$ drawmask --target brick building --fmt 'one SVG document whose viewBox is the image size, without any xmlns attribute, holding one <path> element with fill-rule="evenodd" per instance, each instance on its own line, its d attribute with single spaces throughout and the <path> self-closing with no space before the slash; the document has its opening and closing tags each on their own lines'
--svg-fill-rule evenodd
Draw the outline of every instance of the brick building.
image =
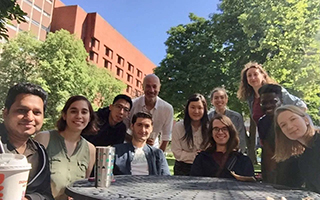
<svg viewBox="0 0 320 200">
<path fill-rule="evenodd" d="M 153 73 L 153 70 L 156 66 L 142 53 L 117 31 L 105 20 L 97 13 L 87 13 L 80 7 L 78 5 L 66 6 L 60 1 L 56 0 L 52 18 L 51 31 L 57 31 L 55 30 L 65 29 L 74 34 L 82 40 L 86 49 L 89 54 L 89 60 L 98 66 L 103 67 L 111 71 L 115 76 L 115 77 L 123 82 L 127 85 L 126 93 L 132 97 L 139 96 L 143 93 L 142 86 L 142 82 L 145 75 L 148 74 Z"/>
<path fill-rule="evenodd" d="M 86 13 L 82 8 L 77 5 L 67 6 L 59 0 L 17 0 L 23 10 L 28 14 L 27 18 L 27 23 L 17 24 L 15 21 L 13 26 L 8 25 L 9 33 L 9 37 L 13 37 L 20 31 L 30 31 L 40 40 L 44 41 L 49 30 L 53 32 L 61 29 L 65 29 L 74 34 L 83 41 L 85 48 L 89 54 L 88 60 L 100 67 L 103 67 L 111 71 L 117 79 L 125 83 L 127 87 L 124 92 L 132 97 L 140 96 L 143 92 L 142 87 L 142 82 L 145 75 L 152 73 L 156 65 L 150 61 L 147 57 L 134 46 L 97 13 Z"/>
</svg>

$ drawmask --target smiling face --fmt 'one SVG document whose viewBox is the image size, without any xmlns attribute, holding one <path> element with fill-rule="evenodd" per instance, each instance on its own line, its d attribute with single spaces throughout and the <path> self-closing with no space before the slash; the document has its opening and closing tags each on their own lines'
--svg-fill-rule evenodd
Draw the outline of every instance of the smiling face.
<svg viewBox="0 0 320 200">
<path fill-rule="evenodd" d="M 288 138 L 291 140 L 295 140 L 302 141 L 304 136 L 305 136 L 308 128 L 307 126 L 309 122 L 308 121 L 307 117 L 302 117 L 290 111 L 287 110 L 280 113 L 277 118 L 277 122 L 281 130 L 286 136 Z"/>
<path fill-rule="evenodd" d="M 212 96 L 211 102 L 212 104 L 216 109 L 217 110 L 224 110 L 226 107 L 228 100 L 228 98 L 225 92 L 219 90 L 215 92 Z"/>
<path fill-rule="evenodd" d="M 251 68 L 247 70 L 246 75 L 248 84 L 254 88 L 255 89 L 259 89 L 262 85 L 265 80 L 264 76 L 258 68 Z"/>
<path fill-rule="evenodd" d="M 160 89 L 160 82 L 159 78 L 155 75 L 151 74 L 146 76 L 143 82 L 143 87 L 146 100 L 151 101 L 156 101 L 156 99 L 159 93 Z"/>
<path fill-rule="evenodd" d="M 190 117 L 192 121 L 200 121 L 202 118 L 204 114 L 204 106 L 201 100 L 197 100 L 199 101 L 191 101 L 188 106 L 188 112 Z"/>
<path fill-rule="evenodd" d="M 40 130 L 42 126 L 44 117 L 44 104 L 43 100 L 39 97 L 35 95 L 29 94 L 20 94 L 16 96 L 15 101 L 11 106 L 9 110 L 5 108 L 3 114 L 4 124 L 7 130 L 10 135 L 16 138 L 27 138 Z"/>
<path fill-rule="evenodd" d="M 281 105 L 281 101 L 279 97 L 274 93 L 263 93 L 265 94 L 261 94 L 260 99 L 260 103 L 262 111 L 267 115 L 271 116 L 275 115 L 274 114 L 275 109 Z"/>
<path fill-rule="evenodd" d="M 90 114 L 88 104 L 87 102 L 83 100 L 79 100 L 72 103 L 69 108 L 68 108 L 66 113 L 63 113 L 63 118 L 66 122 L 67 126 L 66 125 L 66 130 L 69 131 L 81 132 L 84 128 L 85 129 L 88 124 L 90 120 Z"/>
<path fill-rule="evenodd" d="M 109 120 L 109 124 L 113 126 L 117 124 L 118 123 L 122 122 L 124 118 L 125 118 L 129 115 L 130 109 L 130 103 L 123 99 L 120 99 L 117 101 L 109 107 L 110 111 Z"/>
<path fill-rule="evenodd" d="M 229 131 L 226 125 L 219 120 L 218 119 L 214 119 L 212 123 L 212 136 L 214 140 L 215 141 L 217 146 L 227 146 L 227 143 L 230 137 Z"/>
<path fill-rule="evenodd" d="M 148 118 L 144 118 L 138 117 L 135 123 L 131 125 L 132 133 L 133 140 L 137 142 L 146 142 L 150 135 L 153 129 L 152 120 Z"/>
</svg>

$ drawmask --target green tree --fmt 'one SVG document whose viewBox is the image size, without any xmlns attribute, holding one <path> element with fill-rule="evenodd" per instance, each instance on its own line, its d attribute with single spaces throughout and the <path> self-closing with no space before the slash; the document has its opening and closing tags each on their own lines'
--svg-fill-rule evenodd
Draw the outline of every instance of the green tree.
<svg viewBox="0 0 320 200">
<path fill-rule="evenodd" d="M 319 30 L 320 10 L 319 1 L 307 0 L 300 1 L 296 0 L 268 0 L 263 2 L 255 0 L 241 0 L 236 3 L 231 0 L 223 0 L 219 6 L 220 13 L 211 15 L 209 20 L 199 19 L 195 15 L 190 15 L 191 23 L 174 27 L 169 30 L 169 36 L 166 42 L 167 48 L 167 56 L 155 71 L 162 81 L 162 91 L 160 95 L 175 106 L 175 110 L 180 111 L 185 103 L 185 98 L 192 92 L 199 92 L 206 95 L 214 86 L 224 85 L 228 91 L 230 108 L 240 112 L 244 111 L 248 114 L 247 104 L 238 100 L 235 95 L 240 83 L 240 72 L 246 62 L 253 60 L 264 65 L 272 77 L 294 94 L 304 99 L 308 104 L 309 112 L 314 119 L 318 119 L 319 97 L 319 85 L 318 81 L 319 73 L 319 40 L 316 40 L 316 34 Z M 254 160 L 255 125 L 252 123 L 248 144 L 250 157 Z"/>
<path fill-rule="evenodd" d="M 27 15 L 28 14 L 23 11 L 22 11 L 19 5 L 19 4 L 16 3 L 16 0 L 1 0 L 0 3 L 0 39 L 4 37 L 7 41 L 8 39 L 8 34 L 7 36 L 8 29 L 6 28 L 6 24 L 8 23 L 10 24 L 12 20 L 16 20 L 18 23 L 25 22 L 26 22 L 25 18 L 23 17 Z"/>
<path fill-rule="evenodd" d="M 49 129 L 53 128 L 67 99 L 73 95 L 85 95 L 90 101 L 98 106 L 107 105 L 111 103 L 114 96 L 119 93 L 124 89 L 124 84 L 114 78 L 108 70 L 97 67 L 87 62 L 87 54 L 81 40 L 75 38 L 75 36 L 64 30 L 50 33 L 46 41 L 41 43 L 28 34 L 19 34 L 17 38 L 10 41 L 3 46 L 3 50 L 0 61 L 0 75 L 1 93 L 6 94 L 9 88 L 15 83 L 25 81 L 32 82 L 40 85 L 49 93 L 48 106 L 46 113 L 46 121 L 43 129 Z M 3 103 L 6 95 L 2 95 L 1 103 Z"/>
</svg>

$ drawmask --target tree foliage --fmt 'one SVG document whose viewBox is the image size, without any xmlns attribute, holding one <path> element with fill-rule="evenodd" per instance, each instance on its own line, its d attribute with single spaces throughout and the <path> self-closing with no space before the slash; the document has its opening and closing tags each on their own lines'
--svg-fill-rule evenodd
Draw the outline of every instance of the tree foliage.
<svg viewBox="0 0 320 200">
<path fill-rule="evenodd" d="M 172 27 L 168 32 L 169 36 L 166 42 L 167 48 L 167 55 L 155 72 L 160 78 L 162 82 L 162 90 L 160 95 L 174 105 L 176 111 L 181 111 L 189 95 L 194 92 L 199 92 L 207 96 L 211 89 L 217 86 L 224 85 L 229 92 L 229 107 L 240 112 L 247 111 L 246 105 L 238 100 L 235 95 L 240 83 L 240 73 L 245 63 L 252 60 L 263 64 L 272 77 L 294 94 L 302 98 L 307 102 L 310 112 L 314 119 L 318 119 L 319 97 L 320 90 L 318 81 L 319 73 L 319 45 L 315 41 L 319 28 L 320 5 L 318 1 L 308 0 L 269 0 L 265 1 L 251 0 L 247 1 L 241 0 L 235 4 L 233 0 L 223 0 L 219 6 L 220 13 L 212 14 L 208 20 L 199 18 L 192 14 L 190 16 L 191 23 Z"/>
<path fill-rule="evenodd" d="M 46 121 L 45 128 L 52 128 L 57 120 L 66 101 L 71 95 L 84 95 L 93 103 L 97 106 L 107 105 L 111 103 L 113 97 L 124 89 L 124 85 L 113 77 L 109 71 L 95 66 L 87 62 L 87 56 L 88 56 L 81 40 L 77 39 L 67 31 L 63 30 L 48 34 L 46 41 L 41 43 L 26 33 L 19 34 L 17 38 L 11 40 L 5 44 L 1 55 L 0 66 L 0 75 L 1 93 L 6 94 L 9 87 L 18 82 L 26 81 L 35 83 L 40 85 L 49 93 L 48 104 L 48 108 L 46 112 Z M 2 107 L 6 95 L 2 95 L 0 100 Z"/>
<path fill-rule="evenodd" d="M 25 18 L 23 17 L 27 15 L 28 14 L 23 11 L 22 11 L 19 5 L 19 4 L 16 3 L 16 0 L 1 0 L 0 3 L 0 39 L 4 37 L 7 41 L 8 39 L 8 34 L 7 36 L 8 29 L 6 28 L 6 24 L 8 23 L 10 24 L 12 20 L 16 20 L 18 23 L 25 22 L 26 22 Z"/>
</svg>

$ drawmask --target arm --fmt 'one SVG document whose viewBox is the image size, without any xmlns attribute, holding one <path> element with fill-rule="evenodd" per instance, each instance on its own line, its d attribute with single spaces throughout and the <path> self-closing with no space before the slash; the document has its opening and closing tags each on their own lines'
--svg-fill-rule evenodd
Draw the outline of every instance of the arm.
<svg viewBox="0 0 320 200">
<path fill-rule="evenodd" d="M 194 160 L 197 153 L 198 152 L 186 151 L 184 150 L 183 145 L 183 143 L 186 147 L 186 141 L 181 139 L 184 135 L 185 132 L 183 122 L 181 121 L 176 123 L 173 129 L 171 147 L 171 149 L 173 153 L 176 160 L 185 162 L 190 163 L 192 163 Z"/>
<path fill-rule="evenodd" d="M 161 144 L 159 148 L 163 150 L 164 153 L 165 151 L 168 143 L 171 139 L 172 130 L 173 124 L 173 109 L 171 105 L 170 104 L 170 109 L 168 109 L 167 117 L 164 125 L 162 131 L 161 140 L 162 138 Z"/>
<path fill-rule="evenodd" d="M 286 89 L 282 87 L 282 96 L 283 104 L 286 105 L 295 105 L 299 107 L 304 111 L 308 110 L 307 109 L 307 105 L 299 98 L 289 93 Z"/>
<path fill-rule="evenodd" d="M 42 132 L 41 132 L 37 134 L 36 135 L 33 139 L 37 141 L 41 144 L 42 144 L 46 149 L 49 143 L 50 137 L 50 132 L 48 131 L 44 131 Z"/>
<path fill-rule="evenodd" d="M 170 141 L 162 141 L 160 146 L 159 149 L 161 149 L 164 153 L 165 151 L 167 146 L 169 142 Z"/>
<path fill-rule="evenodd" d="M 91 172 L 93 168 L 96 158 L 96 150 L 94 146 L 94 145 L 89 142 L 88 141 L 89 151 L 89 156 L 90 154 L 89 158 L 90 158 L 87 171 L 86 172 L 86 178 L 90 177 Z"/>
</svg>

